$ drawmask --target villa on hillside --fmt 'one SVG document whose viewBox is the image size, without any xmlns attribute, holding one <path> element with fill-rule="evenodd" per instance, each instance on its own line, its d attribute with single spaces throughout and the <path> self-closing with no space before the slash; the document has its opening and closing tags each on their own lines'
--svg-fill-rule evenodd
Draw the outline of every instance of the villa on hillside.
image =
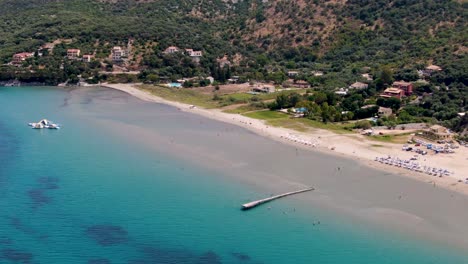
<svg viewBox="0 0 468 264">
<path fill-rule="evenodd" d="M 299 80 L 295 82 L 294 82 L 293 86 L 300 88 L 304 88 L 306 89 L 310 88 L 310 84 L 307 81 L 303 80 Z"/>
<path fill-rule="evenodd" d="M 312 75 L 313 73 L 313 76 L 317 77 L 322 76 L 325 74 L 321 71 L 311 71 Z"/>
<path fill-rule="evenodd" d="M 385 89 L 383 93 L 379 95 L 381 96 L 380 97 L 388 98 L 392 97 L 396 98 L 401 99 L 406 96 L 410 96 L 413 92 L 413 84 L 409 82 L 401 81 L 397 81 L 393 82 L 392 87 Z"/>
<path fill-rule="evenodd" d="M 80 49 L 68 49 L 67 52 L 67 58 L 70 59 L 77 59 L 80 55 L 80 51 L 81 53 Z"/>
<path fill-rule="evenodd" d="M 423 78 L 426 77 L 430 77 L 433 73 L 442 71 L 442 68 L 440 66 L 434 65 L 430 65 L 425 68 L 426 69 L 418 70 L 418 73 L 419 77 Z"/>
<path fill-rule="evenodd" d="M 392 85 L 393 88 L 397 88 L 403 90 L 406 96 L 410 96 L 413 92 L 413 84 L 409 82 L 401 81 L 394 81 Z"/>
<path fill-rule="evenodd" d="M 334 92 L 335 94 L 339 95 L 344 96 L 348 94 L 348 89 L 343 88 L 339 88 L 338 90 Z"/>
<path fill-rule="evenodd" d="M 356 82 L 352 84 L 348 87 L 351 89 L 355 89 L 360 90 L 368 88 L 368 84 L 360 82 Z"/>
<path fill-rule="evenodd" d="M 82 56 L 82 61 L 85 62 L 91 62 L 91 61 L 94 56 L 92 55 L 86 54 Z"/>
<path fill-rule="evenodd" d="M 195 63 L 199 63 L 200 59 L 202 56 L 202 51 L 196 51 L 192 49 L 185 49 L 186 54 L 192 58 L 192 59 Z"/>
<path fill-rule="evenodd" d="M 405 96 L 405 94 L 404 90 L 398 88 L 392 87 L 385 89 L 383 93 L 379 95 L 381 96 L 380 97 L 386 98 L 390 98 L 392 97 L 400 99 Z"/>
<path fill-rule="evenodd" d="M 175 46 L 170 46 L 163 51 L 164 54 L 172 54 L 180 52 L 182 52 L 182 51 L 187 55 L 191 57 L 193 62 L 198 63 L 200 62 L 200 58 L 202 57 L 202 51 L 199 51 L 191 49 L 190 48 L 182 50 Z"/>
<path fill-rule="evenodd" d="M 288 71 L 287 73 L 288 77 L 294 77 L 300 74 L 299 73 L 298 71 Z"/>
<path fill-rule="evenodd" d="M 13 55 L 11 63 L 15 65 L 19 65 L 21 64 L 27 59 L 34 56 L 34 53 L 24 52 L 20 53 L 18 53 Z"/>
<path fill-rule="evenodd" d="M 177 47 L 175 46 L 171 46 L 167 48 L 166 48 L 163 53 L 168 54 L 172 54 L 180 51 L 181 50 Z"/>
<path fill-rule="evenodd" d="M 114 46 L 111 52 L 113 62 L 122 62 L 124 58 L 125 57 L 127 56 L 126 51 L 119 46 Z"/>
</svg>

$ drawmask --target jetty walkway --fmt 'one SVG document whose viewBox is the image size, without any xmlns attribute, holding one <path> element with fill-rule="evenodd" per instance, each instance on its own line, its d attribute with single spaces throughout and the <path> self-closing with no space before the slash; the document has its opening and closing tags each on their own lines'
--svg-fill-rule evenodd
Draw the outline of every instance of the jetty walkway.
<svg viewBox="0 0 468 264">
<path fill-rule="evenodd" d="M 243 204 L 241 208 L 243 210 L 248 210 L 253 208 L 257 206 L 274 200 L 277 199 L 288 196 L 300 193 L 314 190 L 315 189 L 311 187 L 309 188 L 291 192 L 289 192 L 282 194 L 258 200 Z"/>
</svg>

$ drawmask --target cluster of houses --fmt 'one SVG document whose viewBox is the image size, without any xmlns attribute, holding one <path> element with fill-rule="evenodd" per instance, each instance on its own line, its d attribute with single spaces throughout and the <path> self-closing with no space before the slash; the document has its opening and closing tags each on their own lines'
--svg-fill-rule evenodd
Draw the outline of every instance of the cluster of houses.
<svg viewBox="0 0 468 264">
<path fill-rule="evenodd" d="M 68 48 L 66 57 L 70 60 L 81 60 L 86 62 L 90 62 L 94 56 L 95 55 L 85 54 L 81 56 L 81 50 L 79 49 L 69 49 Z M 29 58 L 33 57 L 35 53 L 26 52 L 23 52 L 12 55 L 12 59 L 11 64 L 14 65 L 18 66 L 20 65 Z"/>
<path fill-rule="evenodd" d="M 195 50 L 191 49 L 186 49 L 182 50 L 174 46 L 170 46 L 162 53 L 167 54 L 171 54 L 179 52 L 183 52 L 187 55 L 191 57 L 194 62 L 198 63 L 202 55 L 202 51 Z M 80 49 L 73 48 L 67 50 L 66 58 L 70 60 L 80 60 L 86 62 L 91 62 L 95 55 L 90 54 L 82 54 Z M 110 59 L 115 63 L 120 63 L 124 61 L 128 58 L 128 52 L 126 49 L 119 46 L 114 46 L 111 50 L 111 54 Z M 19 66 L 26 60 L 34 56 L 34 53 L 26 52 L 22 52 L 13 55 L 12 59 L 11 64 Z M 228 64 L 230 61 L 226 60 L 225 64 Z"/>
<path fill-rule="evenodd" d="M 384 90 L 380 95 L 380 97 L 388 98 L 392 97 L 396 98 L 401 99 L 406 96 L 410 96 L 413 92 L 413 84 L 409 82 L 401 81 L 397 81 L 393 82 L 392 86 Z M 346 95 L 349 90 L 361 90 L 369 88 L 367 83 L 360 82 L 356 82 L 352 84 L 346 89 L 342 88 L 335 92 L 337 94 L 342 95 Z"/>
<path fill-rule="evenodd" d="M 70 60 L 81 60 L 85 62 L 91 62 L 91 61 L 94 57 L 94 55 L 90 54 L 85 54 L 81 56 L 80 57 L 81 51 L 80 49 L 68 49 L 67 52 L 67 58 Z M 125 49 L 124 49 L 119 46 L 114 46 L 111 50 L 111 58 L 113 62 L 118 63 L 123 61 L 127 57 L 127 53 Z"/>
<path fill-rule="evenodd" d="M 380 95 L 380 97 L 387 98 L 392 98 L 390 97 L 401 99 L 408 96 L 412 95 L 414 87 L 412 83 L 400 80 L 401 81 L 396 81 L 388 88 L 383 91 Z M 352 84 L 347 88 L 341 88 L 334 92 L 339 95 L 347 95 L 350 90 L 362 90 L 368 88 L 368 84 L 363 82 L 356 82 Z M 418 73 L 421 78 L 429 77 L 436 72 L 442 71 L 442 68 L 436 65 L 430 65 L 422 70 L 418 70 Z M 368 81 L 372 81 L 373 79 L 371 75 L 367 73 L 360 75 Z"/>
<path fill-rule="evenodd" d="M 185 49 L 181 49 L 175 46 L 171 46 L 167 48 L 166 48 L 163 53 L 166 54 L 183 53 L 187 55 L 192 58 L 192 59 L 195 63 L 199 63 L 202 56 L 202 51 L 192 50 L 194 49 L 189 48 Z"/>
</svg>

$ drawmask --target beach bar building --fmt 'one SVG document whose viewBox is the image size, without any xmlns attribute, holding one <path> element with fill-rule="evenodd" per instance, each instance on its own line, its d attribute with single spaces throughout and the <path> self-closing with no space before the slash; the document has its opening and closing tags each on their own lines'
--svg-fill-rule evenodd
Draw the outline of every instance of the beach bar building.
<svg viewBox="0 0 468 264">
<path fill-rule="evenodd" d="M 423 130 L 421 136 L 430 140 L 450 140 L 452 137 L 452 133 L 450 133 L 448 129 L 442 126 L 438 125 L 434 125 L 429 128 L 430 129 Z"/>
</svg>

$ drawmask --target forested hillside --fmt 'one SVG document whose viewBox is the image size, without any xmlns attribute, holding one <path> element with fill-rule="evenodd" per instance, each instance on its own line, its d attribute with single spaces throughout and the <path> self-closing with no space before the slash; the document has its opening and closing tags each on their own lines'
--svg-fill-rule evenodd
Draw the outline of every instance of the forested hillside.
<svg viewBox="0 0 468 264">
<path fill-rule="evenodd" d="M 164 0 L 144 1 L 127 0 L 111 1 L 83 0 L 43 0 L 39 1 L 17 0 L 0 0 L 0 56 L 4 61 L 17 51 L 32 49 L 45 42 L 61 38 L 73 38 L 82 43 L 94 43 L 96 39 L 103 41 L 116 41 L 134 38 L 138 41 L 157 41 L 160 47 L 171 45 L 186 45 L 205 50 L 211 55 L 217 56 L 239 52 L 246 56 L 253 56 L 269 52 L 268 61 L 293 61 L 298 63 L 318 60 L 331 63 L 340 68 L 353 63 L 369 64 L 373 62 L 387 64 L 427 63 L 430 59 L 440 64 L 447 63 L 453 59 L 461 59 L 466 52 L 466 41 L 468 36 L 466 1 L 428 0 L 309 0 L 241 1 Z M 297 50 L 296 46 L 306 48 Z"/>
<path fill-rule="evenodd" d="M 0 0 L 0 60 L 4 65 L 0 67 L 0 82 L 16 79 L 25 82 L 56 84 L 65 81 L 72 84 L 84 78 L 89 84 L 104 81 L 140 81 L 152 83 L 173 81 L 183 78 L 196 78 L 185 83 L 186 87 L 207 85 L 207 77 L 212 76 L 217 83 L 224 83 L 233 75 L 240 81 L 268 81 L 280 85 L 300 81 L 321 92 L 314 96 L 283 98 L 271 108 L 305 104 L 315 111 L 308 113 L 310 118 L 325 122 L 374 116 L 376 108 L 364 108 L 368 105 L 391 106 L 394 114 L 386 121 L 390 124 L 434 120 L 460 131 L 466 127 L 466 119 L 461 119 L 458 114 L 466 111 L 468 96 L 468 22 L 468 1 L 459 0 L 42 0 Z M 416 89 L 402 97 L 385 100 L 379 98 L 395 79 L 414 83 Z M 111 52 L 115 46 L 123 47 L 126 52 L 124 62 L 113 58 Z M 346 92 L 342 89 L 357 81 L 364 82 L 367 89 Z M 13 64 L 12 55 L 28 51 L 29 56 Z M 80 49 L 81 55 L 75 58 L 67 58 L 67 49 Z M 124 75 L 115 79 L 115 72 L 135 71 L 139 75 Z M 181 52 L 171 53 L 165 51 L 170 46 L 176 46 Z M 93 58 L 87 62 L 81 57 L 86 53 Z M 195 59 L 188 55 L 192 51 L 200 52 Z M 337 89 L 344 93 L 343 97 L 336 98 Z M 430 64 L 437 70 L 426 70 Z M 339 113 L 353 112 L 345 116 Z"/>
</svg>

